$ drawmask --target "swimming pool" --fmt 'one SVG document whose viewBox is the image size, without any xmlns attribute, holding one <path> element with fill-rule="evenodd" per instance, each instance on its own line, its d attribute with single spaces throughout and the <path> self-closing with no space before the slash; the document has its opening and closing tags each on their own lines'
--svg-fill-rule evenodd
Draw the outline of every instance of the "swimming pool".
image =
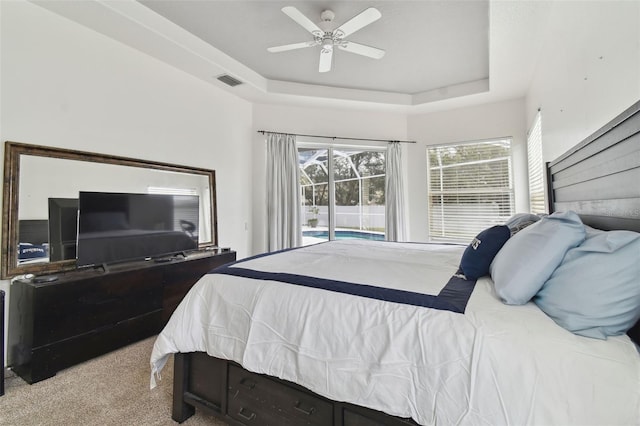
<svg viewBox="0 0 640 426">
<path fill-rule="evenodd" d="M 335 230 L 335 238 L 339 240 L 342 239 L 364 239 L 371 240 L 384 241 L 385 237 L 384 234 L 378 233 L 374 233 L 365 231 L 347 230 Z M 303 236 L 308 237 L 312 237 L 319 238 L 328 239 L 328 230 L 309 230 L 307 231 L 303 231 Z"/>
</svg>

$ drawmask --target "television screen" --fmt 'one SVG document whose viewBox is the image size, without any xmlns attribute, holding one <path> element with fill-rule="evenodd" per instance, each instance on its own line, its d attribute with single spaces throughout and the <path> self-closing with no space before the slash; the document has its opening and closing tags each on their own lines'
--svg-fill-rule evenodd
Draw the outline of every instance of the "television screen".
<svg viewBox="0 0 640 426">
<path fill-rule="evenodd" d="M 62 198 L 48 198 L 48 213 L 49 257 L 50 261 L 58 261 L 72 259 L 76 259 L 77 228 L 78 208 L 78 199 Z"/>
<path fill-rule="evenodd" d="M 148 258 L 160 258 L 198 248 L 199 196 L 90 192 L 79 192 L 77 266 L 97 265 Z"/>
</svg>

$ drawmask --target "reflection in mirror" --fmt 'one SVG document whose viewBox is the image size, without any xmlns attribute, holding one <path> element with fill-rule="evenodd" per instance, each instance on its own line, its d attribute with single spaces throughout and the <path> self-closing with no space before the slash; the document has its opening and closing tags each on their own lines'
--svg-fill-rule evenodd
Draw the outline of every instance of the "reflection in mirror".
<svg viewBox="0 0 640 426">
<path fill-rule="evenodd" d="M 52 272 L 75 267 L 77 231 L 78 196 L 80 192 L 97 192 L 182 195 L 197 196 L 199 201 L 197 239 L 201 246 L 217 244 L 215 224 L 215 177 L 213 171 L 139 160 L 7 142 L 5 152 L 5 181 L 10 183 L 4 190 L 3 245 L 6 249 L 3 268 L 3 277 L 30 272 Z"/>
<path fill-rule="evenodd" d="M 78 207 L 78 198 L 54 198 L 48 197 L 48 246 L 44 247 L 51 262 L 65 260 L 71 260 L 76 258 Z M 23 239 L 22 231 L 19 235 L 19 241 L 22 245 L 30 240 Z M 43 235 L 41 239 L 46 240 L 47 235 Z M 19 252 L 18 263 L 22 260 Z"/>
</svg>

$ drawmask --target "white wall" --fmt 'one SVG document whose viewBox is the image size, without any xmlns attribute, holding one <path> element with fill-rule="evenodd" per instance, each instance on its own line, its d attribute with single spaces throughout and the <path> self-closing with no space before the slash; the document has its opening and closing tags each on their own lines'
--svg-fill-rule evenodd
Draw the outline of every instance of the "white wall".
<svg viewBox="0 0 640 426">
<path fill-rule="evenodd" d="M 406 116 L 402 114 L 368 111 L 363 111 L 294 107 L 279 105 L 270 105 L 256 104 L 253 108 L 253 124 L 255 133 L 253 139 L 253 166 L 254 170 L 253 187 L 253 249 L 256 254 L 267 250 L 266 239 L 265 221 L 266 201 L 265 197 L 266 157 L 266 147 L 264 135 L 257 133 L 258 129 L 289 133 L 360 138 L 406 140 Z M 352 145 L 357 143 L 352 141 L 342 140 L 334 143 Z M 330 143 L 331 139 L 314 139 L 319 143 Z M 367 145 L 377 145 L 369 141 Z M 387 146 L 383 143 L 378 145 Z"/>
<path fill-rule="evenodd" d="M 408 116 L 407 137 L 421 142 L 409 148 L 409 178 L 411 240 L 422 241 L 427 239 L 426 160 L 426 145 L 456 142 L 503 136 L 513 136 L 513 162 L 516 194 L 516 211 L 528 211 L 528 188 L 526 172 L 526 134 L 539 107 L 542 111 L 543 161 L 552 161 L 591 134 L 640 99 L 640 1 L 560 1 L 552 3 L 543 44 L 530 87 L 523 100 L 510 101 L 436 113 Z"/>
<path fill-rule="evenodd" d="M 216 170 L 218 211 L 220 245 L 234 247 L 242 257 L 247 255 L 250 240 L 244 224 L 250 221 L 250 205 L 251 165 L 249 161 L 251 145 L 251 104 L 175 69 L 148 56 L 27 2 L 2 2 L 2 80 L 1 139 L 132 157 L 205 168 Z"/>
<path fill-rule="evenodd" d="M 28 2 L 20 1 L 0 1 L 1 48 L 0 139 L 117 155 L 206 168 L 216 170 L 219 232 L 219 245 L 233 247 L 242 258 L 250 252 L 250 233 L 246 230 L 251 220 L 251 175 L 252 109 L 249 103 L 130 48 Z M 7 291 L 10 283 L 1 281 L 0 288 Z"/>
<path fill-rule="evenodd" d="M 542 112 L 543 154 L 545 161 L 551 161 L 588 136 L 640 99 L 640 1 L 588 1 L 572 2 L 560 1 L 553 3 L 543 46 L 534 77 L 526 98 L 526 124 L 530 127 L 538 107 Z"/>
<path fill-rule="evenodd" d="M 418 140 L 417 144 L 408 146 L 409 194 L 410 241 L 428 241 L 427 162 L 426 151 L 428 145 L 455 143 L 505 137 L 512 137 L 512 165 L 514 176 L 515 198 L 515 207 L 517 212 L 528 211 L 528 191 L 526 153 L 526 133 L 524 117 L 524 99 L 516 100 L 442 112 L 409 116 L 407 122 L 408 138 Z"/>
</svg>

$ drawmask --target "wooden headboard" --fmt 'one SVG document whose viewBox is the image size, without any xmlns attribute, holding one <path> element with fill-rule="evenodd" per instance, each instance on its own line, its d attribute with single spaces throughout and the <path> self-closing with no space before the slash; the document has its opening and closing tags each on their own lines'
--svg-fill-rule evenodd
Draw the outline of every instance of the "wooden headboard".
<svg viewBox="0 0 640 426">
<path fill-rule="evenodd" d="M 547 172 L 549 212 L 572 210 L 579 214 L 584 223 L 595 228 L 606 230 L 631 230 L 640 233 L 640 100 L 586 139 L 554 161 L 547 164 Z M 634 341 L 640 342 L 640 321 L 628 333 Z"/>
<path fill-rule="evenodd" d="M 548 165 L 547 172 L 549 212 L 573 210 L 578 213 L 586 225 L 605 230 L 622 229 L 640 232 L 640 100 L 592 135 Z"/>
</svg>

